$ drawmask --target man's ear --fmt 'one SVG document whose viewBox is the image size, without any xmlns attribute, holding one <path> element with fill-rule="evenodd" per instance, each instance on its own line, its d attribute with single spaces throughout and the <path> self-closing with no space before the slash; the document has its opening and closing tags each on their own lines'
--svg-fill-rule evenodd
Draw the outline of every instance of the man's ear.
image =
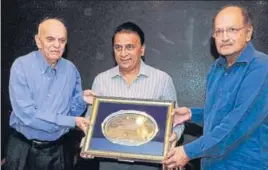
<svg viewBox="0 0 268 170">
<path fill-rule="evenodd" d="M 35 41 L 38 48 L 39 49 L 42 47 L 40 38 L 38 34 L 36 34 L 35 37 Z"/>
<path fill-rule="evenodd" d="M 145 54 L 145 44 L 143 44 L 142 47 L 141 52 L 141 56 L 144 56 Z"/>
<path fill-rule="evenodd" d="M 247 35 L 246 40 L 249 41 L 251 40 L 253 32 L 253 27 L 251 24 L 249 27 L 248 25 L 247 31 Z"/>
</svg>

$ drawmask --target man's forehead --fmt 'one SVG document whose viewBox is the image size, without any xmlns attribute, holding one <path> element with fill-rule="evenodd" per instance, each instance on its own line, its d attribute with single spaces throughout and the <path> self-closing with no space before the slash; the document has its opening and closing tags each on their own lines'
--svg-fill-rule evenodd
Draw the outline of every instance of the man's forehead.
<svg viewBox="0 0 268 170">
<path fill-rule="evenodd" d="M 118 44 L 122 43 L 127 44 L 140 43 L 140 39 L 138 35 L 136 34 L 138 33 L 132 32 L 120 32 L 115 35 L 115 40 L 114 38 L 115 43 L 120 43 Z"/>
<path fill-rule="evenodd" d="M 242 13 L 240 8 L 233 7 L 229 7 L 225 9 L 224 9 L 218 13 L 218 14 L 215 19 L 215 26 L 217 27 L 219 25 L 227 25 L 231 26 L 234 25 L 243 24 L 243 18 Z"/>
<path fill-rule="evenodd" d="M 50 19 L 45 21 L 40 24 L 38 30 L 38 34 L 45 34 L 49 33 L 50 34 L 55 33 L 65 35 L 67 34 L 67 31 L 64 25 L 64 24 L 59 21 L 55 19 Z"/>
</svg>

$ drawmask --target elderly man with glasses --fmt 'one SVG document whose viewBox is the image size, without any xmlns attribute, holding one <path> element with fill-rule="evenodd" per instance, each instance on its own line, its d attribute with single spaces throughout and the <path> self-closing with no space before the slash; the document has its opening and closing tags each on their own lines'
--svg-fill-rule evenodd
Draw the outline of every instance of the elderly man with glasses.
<svg viewBox="0 0 268 170">
<path fill-rule="evenodd" d="M 250 18 L 246 9 L 238 6 L 226 6 L 217 13 L 214 22 L 214 37 L 217 50 L 220 56 L 212 65 L 207 77 L 205 108 L 191 108 L 183 107 L 177 108 L 174 112 L 174 123 L 178 124 L 188 120 L 197 123 L 202 123 L 204 126 L 204 133 L 200 138 L 183 146 L 177 147 L 171 150 L 163 162 L 168 168 L 181 167 L 185 165 L 190 159 L 201 158 L 201 164 L 202 170 L 235 170 L 239 169 L 248 170 L 263 170 L 268 169 L 268 66 L 268 56 L 265 54 L 256 50 L 251 41 L 253 26 Z"/>
</svg>

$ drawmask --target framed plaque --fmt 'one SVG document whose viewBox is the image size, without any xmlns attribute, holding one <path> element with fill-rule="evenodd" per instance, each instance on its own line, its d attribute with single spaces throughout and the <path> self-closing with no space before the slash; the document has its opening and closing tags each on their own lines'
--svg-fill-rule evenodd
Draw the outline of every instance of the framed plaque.
<svg viewBox="0 0 268 170">
<path fill-rule="evenodd" d="M 173 122 L 171 113 L 175 105 L 175 101 L 167 101 L 145 100 L 108 97 L 96 97 L 93 103 L 89 120 L 91 124 L 88 129 L 82 148 L 81 153 L 91 155 L 95 157 L 112 158 L 125 161 L 133 161 L 150 162 L 161 163 L 167 153 L 170 146 L 169 138 L 172 132 L 172 122 Z"/>
</svg>

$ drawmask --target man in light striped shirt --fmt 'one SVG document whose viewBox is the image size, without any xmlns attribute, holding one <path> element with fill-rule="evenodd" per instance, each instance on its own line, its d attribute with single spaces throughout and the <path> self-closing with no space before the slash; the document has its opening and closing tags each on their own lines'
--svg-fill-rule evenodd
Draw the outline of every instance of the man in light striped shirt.
<svg viewBox="0 0 268 170">
<path fill-rule="evenodd" d="M 112 41 L 115 59 L 118 65 L 117 66 L 99 74 L 94 80 L 92 87 L 92 91 L 101 96 L 119 97 L 144 99 L 165 100 L 172 100 L 177 102 L 176 91 L 171 77 L 166 73 L 158 69 L 152 67 L 146 64 L 142 60 L 142 56 L 144 56 L 145 48 L 143 31 L 135 24 L 130 22 L 126 22 L 116 28 Z M 135 170 L 139 169 L 146 170 L 159 170 L 161 165 L 144 163 L 129 163 L 114 161 L 100 161 L 100 170 L 127 170 Z M 184 125 L 179 125 L 174 128 L 174 132 L 171 138 L 171 142 L 175 143 L 175 140 L 180 138 L 184 129 Z M 88 109 L 87 117 L 90 113 L 90 109 Z"/>
</svg>

